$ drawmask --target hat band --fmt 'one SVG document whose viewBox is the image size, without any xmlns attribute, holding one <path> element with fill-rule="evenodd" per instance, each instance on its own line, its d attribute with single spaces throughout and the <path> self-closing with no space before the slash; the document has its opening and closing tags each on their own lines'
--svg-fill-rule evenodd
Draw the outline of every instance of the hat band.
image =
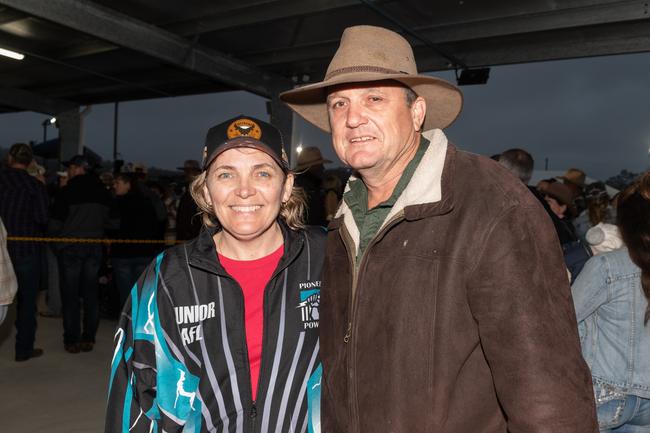
<svg viewBox="0 0 650 433">
<path fill-rule="evenodd" d="M 394 70 L 392 69 L 375 66 L 353 66 L 337 69 L 328 73 L 325 77 L 323 81 L 327 81 L 339 75 L 350 73 L 367 72 L 385 74 L 402 74 L 409 75 L 407 72 Z"/>
</svg>

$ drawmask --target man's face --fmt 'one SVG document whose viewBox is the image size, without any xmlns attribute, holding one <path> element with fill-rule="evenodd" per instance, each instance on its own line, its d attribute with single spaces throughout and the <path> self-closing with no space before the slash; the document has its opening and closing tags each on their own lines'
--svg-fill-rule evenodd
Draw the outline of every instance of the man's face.
<svg viewBox="0 0 650 433">
<path fill-rule="evenodd" d="M 371 172 L 378 175 L 388 173 L 392 167 L 411 156 L 410 152 L 419 142 L 419 133 L 426 111 L 426 104 L 423 98 L 418 97 L 409 108 L 407 104 L 405 89 L 399 84 L 388 81 L 365 83 L 354 83 L 330 88 L 327 99 L 327 104 L 334 149 L 340 159 L 346 164 L 363 174 Z"/>
<path fill-rule="evenodd" d="M 85 170 L 82 166 L 74 165 L 76 164 L 73 164 L 69 165 L 67 170 L 68 176 L 68 180 L 73 178 L 79 175 L 85 174 Z"/>
<path fill-rule="evenodd" d="M 563 219 L 565 215 L 567 208 L 567 206 L 559 202 L 554 198 L 548 195 L 544 197 L 550 208 L 553 212 L 558 218 Z"/>
</svg>

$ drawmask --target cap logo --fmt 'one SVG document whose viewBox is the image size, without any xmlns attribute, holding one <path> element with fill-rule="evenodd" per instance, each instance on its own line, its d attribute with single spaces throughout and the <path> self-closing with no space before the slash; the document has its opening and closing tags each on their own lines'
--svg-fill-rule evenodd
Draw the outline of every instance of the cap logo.
<svg viewBox="0 0 650 433">
<path fill-rule="evenodd" d="M 227 135 L 228 139 L 232 139 L 238 137 L 250 137 L 256 139 L 261 139 L 262 133 L 260 126 L 255 122 L 246 118 L 236 120 L 229 125 L 227 129 Z"/>
</svg>

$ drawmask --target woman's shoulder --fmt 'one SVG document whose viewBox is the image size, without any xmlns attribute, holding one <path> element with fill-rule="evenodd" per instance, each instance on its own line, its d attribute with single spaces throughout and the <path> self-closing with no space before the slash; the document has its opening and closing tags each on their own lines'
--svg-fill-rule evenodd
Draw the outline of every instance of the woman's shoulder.
<svg viewBox="0 0 650 433">
<path fill-rule="evenodd" d="M 322 242 L 324 245 L 327 235 L 327 228 L 322 226 L 312 225 L 308 225 L 301 229 L 310 241 L 318 242 Z"/>
<path fill-rule="evenodd" d="M 638 266 L 634 264 L 629 255 L 627 248 L 621 248 L 601 255 L 602 259 L 607 263 L 612 278 L 616 278 L 635 277 L 641 275 L 641 270 Z"/>
</svg>

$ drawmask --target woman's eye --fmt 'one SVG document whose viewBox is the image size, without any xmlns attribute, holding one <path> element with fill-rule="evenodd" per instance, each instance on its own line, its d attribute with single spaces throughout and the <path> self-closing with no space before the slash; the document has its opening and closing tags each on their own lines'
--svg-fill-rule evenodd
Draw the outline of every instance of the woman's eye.
<svg viewBox="0 0 650 433">
<path fill-rule="evenodd" d="M 217 179 L 228 179 L 232 178 L 232 174 L 227 172 L 222 172 L 217 174 Z"/>
</svg>

